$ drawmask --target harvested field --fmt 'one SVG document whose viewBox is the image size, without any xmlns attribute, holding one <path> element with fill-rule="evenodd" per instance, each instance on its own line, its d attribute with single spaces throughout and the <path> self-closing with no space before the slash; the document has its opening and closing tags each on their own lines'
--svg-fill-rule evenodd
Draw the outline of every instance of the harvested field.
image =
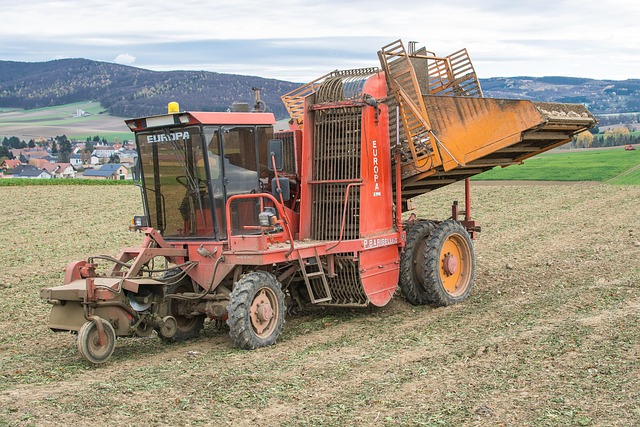
<svg viewBox="0 0 640 427">
<path fill-rule="evenodd" d="M 2 187 L 0 213 L 5 225 L 0 230 L 0 306 L 0 425 L 309 425 L 328 426 L 365 425 L 640 426 L 640 235 L 638 213 L 640 187 L 591 184 L 511 185 L 502 183 L 474 186 L 473 214 L 484 227 L 476 243 L 477 265 L 475 286 L 468 302 L 447 308 L 413 307 L 398 298 L 386 307 L 363 310 L 323 310 L 287 319 L 282 337 L 275 346 L 254 351 L 234 350 L 226 333 L 209 324 L 198 340 L 170 346 L 155 338 L 119 339 L 111 362 L 95 368 L 79 359 L 72 334 L 54 334 L 46 328 L 49 306 L 38 298 L 39 288 L 61 283 L 66 263 L 96 253 L 115 255 L 122 246 L 137 245 L 141 237 L 126 230 L 131 216 L 140 212 L 138 192 L 134 187 Z M 456 185 L 416 199 L 420 216 L 445 219 L 450 213 L 450 201 L 463 198 L 461 187 Z"/>
</svg>

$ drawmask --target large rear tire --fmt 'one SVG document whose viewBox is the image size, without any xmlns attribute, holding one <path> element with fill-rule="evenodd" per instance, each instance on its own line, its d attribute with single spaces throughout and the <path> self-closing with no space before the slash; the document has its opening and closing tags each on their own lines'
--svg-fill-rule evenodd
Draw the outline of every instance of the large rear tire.
<svg viewBox="0 0 640 427">
<path fill-rule="evenodd" d="M 421 221 L 414 225 L 407 231 L 405 248 L 400 258 L 400 272 L 399 285 L 402 293 L 407 301 L 413 305 L 422 305 L 430 302 L 424 283 L 424 250 L 426 247 L 426 241 L 435 228 L 435 223 L 428 221 Z"/>
<path fill-rule="evenodd" d="M 475 273 L 475 256 L 471 239 L 465 228 L 459 222 L 449 220 L 439 224 L 428 239 L 424 252 L 425 261 L 424 268 L 424 289 L 430 303 L 439 306 L 446 306 L 463 301 L 468 297 L 473 284 Z"/>
<path fill-rule="evenodd" d="M 285 297 L 280 284 L 274 275 L 264 271 L 254 271 L 243 276 L 235 283 L 230 297 L 231 301 L 227 307 L 228 315 L 227 323 L 230 329 L 229 333 L 236 347 L 249 350 L 274 344 L 281 333 L 286 309 L 284 301 Z"/>
</svg>

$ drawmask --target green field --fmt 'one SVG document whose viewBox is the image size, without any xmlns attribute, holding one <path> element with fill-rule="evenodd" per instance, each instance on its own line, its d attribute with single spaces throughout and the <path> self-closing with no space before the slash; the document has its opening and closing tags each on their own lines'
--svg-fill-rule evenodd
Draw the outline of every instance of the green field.
<svg viewBox="0 0 640 427">
<path fill-rule="evenodd" d="M 13 178 L 9 179 L 0 179 L 0 187 L 28 186 L 57 185 L 75 185 L 73 186 L 82 185 L 131 185 L 134 183 L 130 180 L 92 179 L 75 178 L 73 179 L 39 179 L 17 178 Z"/>
<path fill-rule="evenodd" d="M 497 167 L 475 177 L 474 180 L 528 180 L 551 181 L 582 181 L 605 182 L 613 184 L 640 184 L 640 150 L 626 151 L 621 146 L 611 149 L 592 149 L 579 151 L 546 153 L 527 160 L 521 165 L 515 165 L 504 168 Z"/>
<path fill-rule="evenodd" d="M 132 139 L 133 135 L 127 128 L 122 118 L 110 116 L 98 102 L 80 102 L 65 105 L 29 110 L 10 108 L 0 109 L 0 137 L 6 137 L 16 136 L 23 140 L 53 137 L 60 135 L 65 135 L 71 139 L 82 140 L 97 135 L 111 142 Z M 74 116 L 78 109 L 83 110 L 88 116 L 77 117 Z"/>
</svg>

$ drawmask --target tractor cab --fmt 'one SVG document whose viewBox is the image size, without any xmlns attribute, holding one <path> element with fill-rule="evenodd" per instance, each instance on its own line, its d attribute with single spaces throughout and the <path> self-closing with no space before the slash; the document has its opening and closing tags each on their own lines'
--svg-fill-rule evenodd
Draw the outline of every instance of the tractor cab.
<svg viewBox="0 0 640 427">
<path fill-rule="evenodd" d="M 270 161 L 268 147 L 273 135 L 274 116 L 270 113 L 226 112 L 180 112 L 175 107 L 166 115 L 126 120 L 127 125 L 136 134 L 136 145 L 139 155 L 136 175 L 142 191 L 145 218 L 138 218 L 138 225 L 148 226 L 158 231 L 166 239 L 201 239 L 224 240 L 231 234 L 257 226 L 260 209 L 253 199 L 239 200 L 232 204 L 229 219 L 225 213 L 225 208 L 228 198 L 236 195 L 262 193 L 268 183 Z"/>
</svg>

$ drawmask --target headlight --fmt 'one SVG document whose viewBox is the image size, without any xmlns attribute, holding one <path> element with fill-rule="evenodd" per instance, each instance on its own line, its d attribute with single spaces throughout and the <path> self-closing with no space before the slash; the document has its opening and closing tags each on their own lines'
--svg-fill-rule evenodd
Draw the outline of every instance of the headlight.
<svg viewBox="0 0 640 427">
<path fill-rule="evenodd" d="M 259 223 L 260 227 L 274 227 L 277 223 L 277 217 L 274 208 L 268 207 L 262 212 L 258 215 Z"/>
</svg>

